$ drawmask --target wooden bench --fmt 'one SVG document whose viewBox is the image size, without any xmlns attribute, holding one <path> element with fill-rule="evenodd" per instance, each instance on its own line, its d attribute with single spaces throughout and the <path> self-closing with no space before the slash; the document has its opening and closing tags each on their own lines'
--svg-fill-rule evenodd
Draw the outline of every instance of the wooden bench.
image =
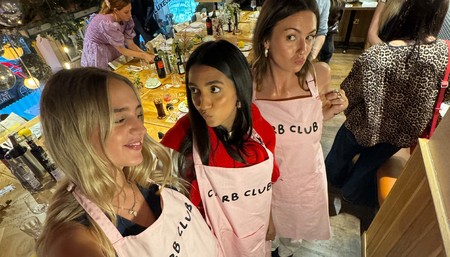
<svg viewBox="0 0 450 257">
<path fill-rule="evenodd" d="M 410 148 L 402 148 L 383 164 L 378 170 L 377 174 L 378 196 L 379 205 L 381 206 L 388 195 L 393 186 L 397 179 L 400 175 L 404 167 L 410 156 Z"/>
</svg>

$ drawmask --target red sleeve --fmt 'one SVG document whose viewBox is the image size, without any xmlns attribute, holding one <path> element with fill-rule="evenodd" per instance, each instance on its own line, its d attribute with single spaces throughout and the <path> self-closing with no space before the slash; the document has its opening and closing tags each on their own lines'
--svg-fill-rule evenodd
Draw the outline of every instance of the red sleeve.
<svg viewBox="0 0 450 257">
<path fill-rule="evenodd" d="M 258 108 L 255 104 L 252 104 L 252 111 L 253 127 L 261 137 L 266 147 L 271 151 L 274 156 L 274 163 L 272 177 L 272 182 L 276 182 L 280 175 L 279 169 L 277 164 L 275 160 L 275 150 L 276 138 L 274 130 L 270 124 L 263 118 Z"/>
<path fill-rule="evenodd" d="M 180 151 L 179 150 L 184 139 L 189 130 L 190 126 L 190 121 L 188 115 L 185 115 L 179 119 L 172 128 L 171 128 L 166 132 L 164 136 L 160 142 L 163 145 L 176 151 Z"/>
</svg>

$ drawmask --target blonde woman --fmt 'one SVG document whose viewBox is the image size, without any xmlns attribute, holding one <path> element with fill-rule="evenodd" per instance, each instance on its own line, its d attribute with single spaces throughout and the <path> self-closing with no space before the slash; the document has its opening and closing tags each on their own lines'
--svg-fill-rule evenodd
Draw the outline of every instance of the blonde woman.
<svg viewBox="0 0 450 257">
<path fill-rule="evenodd" d="M 134 43 L 133 39 L 136 35 L 133 29 L 135 25 L 132 19 L 131 6 L 130 0 L 104 0 L 100 13 L 92 17 L 88 24 L 83 44 L 83 49 L 81 62 L 81 66 L 86 67 L 90 66 L 108 69 L 108 62 L 112 61 L 122 55 L 144 59 L 148 62 L 153 62 L 154 56 L 143 51 Z"/>
<path fill-rule="evenodd" d="M 166 149 L 149 137 L 143 124 L 143 109 L 138 93 L 129 80 L 115 73 L 96 68 L 79 68 L 81 69 L 59 71 L 47 83 L 42 94 L 41 105 L 41 120 L 47 148 L 57 165 L 66 175 L 66 180 L 61 182 L 50 205 L 42 235 L 37 242 L 37 253 L 39 257 L 102 256 L 111 257 L 120 256 L 217 256 L 217 246 L 216 241 L 201 215 L 188 199 L 176 190 L 184 191 L 185 183 L 172 175 L 172 160 Z"/>
</svg>

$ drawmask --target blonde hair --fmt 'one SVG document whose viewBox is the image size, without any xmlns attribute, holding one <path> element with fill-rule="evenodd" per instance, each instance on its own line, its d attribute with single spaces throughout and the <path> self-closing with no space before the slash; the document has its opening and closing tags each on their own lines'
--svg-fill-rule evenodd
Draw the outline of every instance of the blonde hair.
<svg viewBox="0 0 450 257">
<path fill-rule="evenodd" d="M 99 242 L 106 256 L 114 257 L 115 253 L 111 244 L 100 228 L 86 213 L 67 189 L 69 183 L 73 183 L 115 223 L 116 215 L 111 202 L 119 186 L 114 180 L 120 169 L 110 170 L 114 166 L 111 161 L 102 159 L 93 147 L 91 140 L 93 133 L 98 133 L 103 149 L 105 148 L 105 141 L 113 128 L 114 122 L 108 94 L 108 84 L 111 79 L 116 79 L 122 81 L 133 89 L 140 103 L 139 93 L 128 79 L 115 73 L 97 68 L 90 67 L 70 70 L 61 70 L 51 77 L 43 90 L 40 107 L 42 128 L 46 146 L 55 163 L 65 174 L 66 181 L 62 182 L 55 195 L 48 212 L 42 236 L 37 240 L 37 250 L 38 256 L 46 256 L 47 249 L 52 245 L 51 236 L 59 228 L 65 224 L 76 222 L 87 216 L 89 223 L 88 229 Z M 143 157 L 143 162 L 137 166 L 124 168 L 123 172 L 127 180 L 135 182 L 139 185 L 147 188 L 150 184 L 149 180 L 162 186 L 169 185 L 180 190 L 185 194 L 186 182 L 172 175 L 173 162 L 168 150 L 154 140 L 147 134 L 144 138 L 142 153 Z"/>
<path fill-rule="evenodd" d="M 109 14 L 114 12 L 114 9 L 120 10 L 132 2 L 129 0 L 104 0 L 101 6 L 100 14 Z"/>
<path fill-rule="evenodd" d="M 382 31 L 384 27 L 392 18 L 398 14 L 404 0 L 388 0 L 386 3 L 380 16 L 378 33 L 379 35 Z"/>
</svg>

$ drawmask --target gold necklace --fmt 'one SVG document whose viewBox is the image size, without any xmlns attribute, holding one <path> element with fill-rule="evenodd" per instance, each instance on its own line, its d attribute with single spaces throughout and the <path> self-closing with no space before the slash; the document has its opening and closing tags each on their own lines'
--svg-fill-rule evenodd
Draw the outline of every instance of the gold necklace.
<svg viewBox="0 0 450 257">
<path fill-rule="evenodd" d="M 118 206 L 112 205 L 115 207 L 119 209 L 120 209 L 124 210 L 128 212 L 128 214 L 133 215 L 135 217 L 136 217 L 138 213 L 137 210 L 134 209 L 137 203 L 136 194 L 134 189 L 129 180 L 128 183 L 129 183 L 133 193 L 133 204 L 131 208 L 125 208 Z M 125 194 L 125 199 L 126 197 L 126 192 Z"/>
</svg>

